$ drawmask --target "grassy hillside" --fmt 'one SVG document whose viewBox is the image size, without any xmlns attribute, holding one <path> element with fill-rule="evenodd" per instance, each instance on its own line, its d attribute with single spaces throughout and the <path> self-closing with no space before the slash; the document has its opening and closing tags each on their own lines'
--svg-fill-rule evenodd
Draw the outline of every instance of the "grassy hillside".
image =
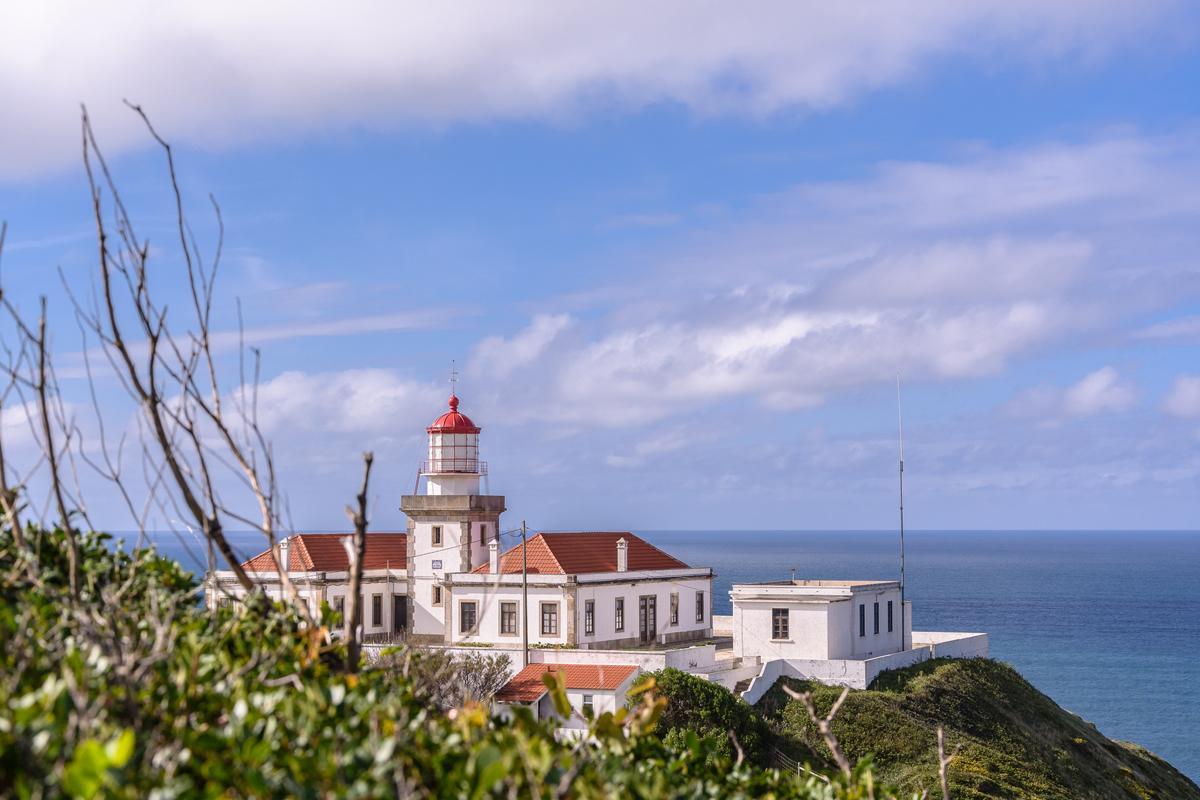
<svg viewBox="0 0 1200 800">
<path fill-rule="evenodd" d="M 881 675 L 869 690 L 850 693 L 834 724 L 834 732 L 852 761 L 873 753 L 876 776 L 910 791 L 937 790 L 936 727 L 945 727 L 949 750 L 961 743 L 961 750 L 948 769 L 954 798 L 1035 798 L 1042 800 L 1157 798 L 1176 800 L 1200 799 L 1200 788 L 1164 761 L 1140 746 L 1108 739 L 1091 724 L 1058 706 L 1007 665 L 986 659 L 938 660 Z M 778 683 L 757 706 L 783 736 L 782 748 L 802 760 L 814 753 L 829 754 L 803 706 L 788 696 Z M 813 691 L 818 712 L 827 711 L 841 690 L 807 682 L 788 680 L 793 689 Z M 1115 688 L 1113 702 L 1120 702 L 1119 689 Z"/>
</svg>

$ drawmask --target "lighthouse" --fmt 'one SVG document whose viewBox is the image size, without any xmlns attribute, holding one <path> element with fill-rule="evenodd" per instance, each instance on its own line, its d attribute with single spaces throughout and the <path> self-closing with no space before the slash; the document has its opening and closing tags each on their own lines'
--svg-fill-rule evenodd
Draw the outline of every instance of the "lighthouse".
<svg viewBox="0 0 1200 800">
<path fill-rule="evenodd" d="M 505 497 L 480 494 L 480 478 L 488 472 L 486 462 L 480 459 L 479 440 L 481 428 L 459 409 L 460 399 L 452 391 L 446 410 L 426 428 L 427 442 L 426 456 L 420 466 L 416 494 L 402 497 L 401 509 L 407 516 L 409 636 L 417 641 L 443 642 L 454 617 L 454 601 L 446 577 L 458 573 L 466 573 L 487 562 L 490 544 L 500 536 L 500 516 L 505 509 Z"/>
</svg>

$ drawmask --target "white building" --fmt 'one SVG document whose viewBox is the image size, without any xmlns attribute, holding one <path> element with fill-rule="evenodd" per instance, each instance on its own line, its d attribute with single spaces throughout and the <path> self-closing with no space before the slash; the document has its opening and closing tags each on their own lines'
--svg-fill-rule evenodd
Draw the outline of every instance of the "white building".
<svg viewBox="0 0 1200 800">
<path fill-rule="evenodd" d="M 900 584 L 896 581 L 788 580 L 734 585 L 731 590 L 733 647 L 736 658 L 761 660 L 762 670 L 742 696 L 753 704 L 782 676 L 813 680 L 864 689 L 882 672 L 910 665 L 934 657 L 986 657 L 989 652 L 986 633 L 913 632 L 911 601 L 901 602 Z"/>
<path fill-rule="evenodd" d="M 637 670 L 674 666 L 731 688 L 750 685 L 741 695 L 753 703 L 782 675 L 865 688 L 881 672 L 937 656 L 987 656 L 987 634 L 912 631 L 912 604 L 902 602 L 899 582 L 799 580 L 734 585 L 732 589 L 732 652 L 713 643 L 712 569 L 691 567 L 629 532 L 541 532 L 509 548 L 501 547 L 504 496 L 481 494 L 481 479 L 488 472 L 479 450 L 480 427 L 458 410 L 459 400 L 452 393 L 448 409 L 427 428 L 428 445 L 413 494 L 402 497 L 401 508 L 408 517 L 407 533 L 368 533 L 362 599 L 365 641 L 385 642 L 401 636 L 415 643 L 451 647 L 486 647 L 509 654 L 519 673 L 506 702 L 543 703 L 539 676 L 550 668 L 575 676 L 568 688 L 573 700 L 599 711 L 618 701 Z M 281 558 L 303 601 L 316 611 L 322 602 L 343 610 L 349 577 L 344 534 L 298 534 L 281 542 Z M 272 597 L 282 597 L 274 555 L 265 551 L 242 565 Z M 208 603 L 238 600 L 244 591 L 228 570 L 207 575 Z"/>
<path fill-rule="evenodd" d="M 541 532 L 529 538 L 524 554 L 519 543 L 501 554 L 500 536 L 505 497 L 479 493 L 488 466 L 479 457 L 479 427 L 458 410 L 459 400 L 452 394 L 448 409 L 427 428 L 428 448 L 418 474 L 418 493 L 402 497 L 401 508 L 408 517 L 408 533 L 368 533 L 363 589 L 364 629 L 368 641 L 402 636 L 417 644 L 517 646 L 556 646 L 590 649 L 659 646 L 711 637 L 712 570 L 691 567 L 629 532 Z M 281 541 L 282 559 L 303 600 L 314 612 L 323 601 L 341 610 L 349 579 L 344 534 L 298 534 Z M 275 558 L 267 550 L 242 565 L 272 597 L 282 598 Z M 243 592 L 231 571 L 218 571 L 207 576 L 209 603 L 240 598 Z"/>
<path fill-rule="evenodd" d="M 560 729 L 568 732 L 587 730 L 587 718 L 616 710 L 626 705 L 628 692 L 633 685 L 640 670 L 632 665 L 596 664 L 578 665 L 548 664 L 531 664 L 514 675 L 495 697 L 495 713 L 505 717 L 511 715 L 513 708 L 519 706 L 528 707 L 537 719 L 555 719 Z M 558 715 L 543 679 L 547 672 L 555 672 L 562 675 L 565 691 L 571 707 L 571 714 L 564 718 Z"/>
<path fill-rule="evenodd" d="M 758 655 L 764 659 L 865 659 L 907 650 L 903 637 L 911 628 L 911 601 L 904 604 L 909 615 L 906 621 L 901 618 L 900 586 L 897 581 L 856 581 L 797 580 L 735 585 L 732 589 L 734 650 L 736 656 Z"/>
<path fill-rule="evenodd" d="M 367 534 L 362 586 L 360 594 L 363 626 L 367 640 L 386 640 L 402 634 L 407 628 L 408 617 L 406 563 L 407 535 L 403 533 L 380 533 Z M 349 581 L 349 562 L 345 544 L 348 533 L 304 533 L 285 538 L 279 541 L 280 559 L 288 564 L 288 577 L 296 587 L 301 599 L 314 615 L 325 602 L 340 614 L 344 612 Z M 269 597 L 283 600 L 284 596 L 276 560 L 268 549 L 243 563 L 242 567 Z M 205 581 L 206 599 L 210 606 L 240 600 L 246 593 L 230 569 L 208 574 Z"/>
<path fill-rule="evenodd" d="M 558 645 L 589 649 L 618 649 L 670 644 L 706 639 L 711 636 L 712 569 L 693 568 L 629 532 L 542 532 L 529 539 L 525 553 L 526 578 L 522 577 L 522 547 L 519 543 L 501 556 L 497 546 L 489 546 L 489 560 L 469 573 L 454 574 L 444 580 L 445 597 L 451 599 L 447 644 L 511 644 L 520 640 L 523 596 L 528 595 L 525 617 L 530 645 Z"/>
</svg>

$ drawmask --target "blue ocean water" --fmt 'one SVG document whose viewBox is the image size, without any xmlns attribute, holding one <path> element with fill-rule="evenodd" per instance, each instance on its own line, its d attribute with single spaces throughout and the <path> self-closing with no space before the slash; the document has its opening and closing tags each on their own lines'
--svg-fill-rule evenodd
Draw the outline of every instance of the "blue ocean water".
<svg viewBox="0 0 1200 800">
<path fill-rule="evenodd" d="M 913 601 L 915 629 L 988 632 L 991 656 L 1010 664 L 1061 705 L 1095 724 L 1106 736 L 1142 744 L 1195 780 L 1200 780 L 1200 532 L 995 531 L 991 532 L 917 532 L 906 534 L 906 595 Z M 795 566 L 797 578 L 894 579 L 898 573 L 898 534 L 877 532 L 647 531 L 638 533 L 693 566 L 712 566 L 717 573 L 713 593 L 714 614 L 731 614 L 728 590 L 732 583 L 789 578 Z"/>
<path fill-rule="evenodd" d="M 1064 707 L 1092 722 L 1109 737 L 1136 742 L 1156 752 L 1194 780 L 1200 780 L 1200 532 L 999 531 L 989 532 L 916 532 L 907 534 L 906 595 L 914 602 L 914 625 L 918 630 L 983 631 L 990 635 L 990 655 L 1013 665 L 1030 681 Z M 712 566 L 717 574 L 713 594 L 714 614 L 730 614 L 729 588 L 732 583 L 789 578 L 794 566 L 798 578 L 891 579 L 898 575 L 898 538 L 894 532 L 638 531 L 640 535 L 694 566 Z M 204 549 L 193 539 L 161 534 L 154 538 L 162 551 L 198 569 Z M 261 550 L 261 537 L 233 534 L 234 547 L 246 555 Z"/>
</svg>

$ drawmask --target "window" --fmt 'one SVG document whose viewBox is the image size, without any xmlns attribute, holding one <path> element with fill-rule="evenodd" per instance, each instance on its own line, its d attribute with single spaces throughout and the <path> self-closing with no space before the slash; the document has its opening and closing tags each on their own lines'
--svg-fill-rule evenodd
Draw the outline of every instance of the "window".
<svg viewBox="0 0 1200 800">
<path fill-rule="evenodd" d="M 382 594 L 372 594 L 372 609 L 371 622 L 372 626 L 381 626 L 383 623 L 383 611 Z"/>
<path fill-rule="evenodd" d="M 865 604 L 859 604 L 859 636 L 864 638 L 866 629 L 865 616 Z"/>
<path fill-rule="evenodd" d="M 787 640 L 789 637 L 789 611 L 785 608 L 776 608 L 772 610 L 772 640 Z"/>
<path fill-rule="evenodd" d="M 515 635 L 517 632 L 517 603 L 513 602 L 501 602 L 501 609 L 500 633 L 504 635 Z"/>
<path fill-rule="evenodd" d="M 880 610 L 879 603 L 875 602 L 873 606 L 873 634 L 878 635 L 880 631 Z"/>
<path fill-rule="evenodd" d="M 672 593 L 670 596 L 670 625 L 678 625 L 679 619 L 679 600 L 678 593 Z"/>
<path fill-rule="evenodd" d="M 696 593 L 695 608 L 697 622 L 703 622 L 705 615 L 704 603 L 705 599 L 705 593 L 701 591 Z"/>
<path fill-rule="evenodd" d="M 481 524 L 480 529 L 480 543 L 486 543 L 487 539 L 487 532 L 488 526 L 485 524 Z"/>
<path fill-rule="evenodd" d="M 437 547 L 442 545 L 442 526 L 438 525 L 439 526 L 432 526 L 432 546 Z"/>
<path fill-rule="evenodd" d="M 595 624 L 595 617 L 594 608 L 595 604 L 593 600 L 586 600 L 584 606 L 584 634 L 589 636 L 594 634 Z"/>
<path fill-rule="evenodd" d="M 888 632 L 893 632 L 893 601 L 887 601 L 887 628 Z"/>
<path fill-rule="evenodd" d="M 594 715 L 594 696 L 589 694 L 583 695 L 582 710 L 585 716 L 590 717 Z"/>
<path fill-rule="evenodd" d="M 437 606 L 442 606 L 442 587 L 435 585 L 432 588 L 432 605 Z"/>
<path fill-rule="evenodd" d="M 541 603 L 541 631 L 542 635 L 551 636 L 557 636 L 559 632 L 558 603 Z"/>
<path fill-rule="evenodd" d="M 624 630 L 624 597 L 619 597 L 615 599 L 615 609 L 614 614 L 615 626 L 615 630 L 619 632 Z"/>
<path fill-rule="evenodd" d="M 471 633 L 475 630 L 477 619 L 477 607 L 475 601 L 463 601 L 460 605 L 460 633 Z"/>
<path fill-rule="evenodd" d="M 344 616 L 345 596 L 340 596 L 335 598 L 334 603 L 334 607 L 336 614 L 336 618 L 339 623 L 344 622 Z"/>
</svg>

